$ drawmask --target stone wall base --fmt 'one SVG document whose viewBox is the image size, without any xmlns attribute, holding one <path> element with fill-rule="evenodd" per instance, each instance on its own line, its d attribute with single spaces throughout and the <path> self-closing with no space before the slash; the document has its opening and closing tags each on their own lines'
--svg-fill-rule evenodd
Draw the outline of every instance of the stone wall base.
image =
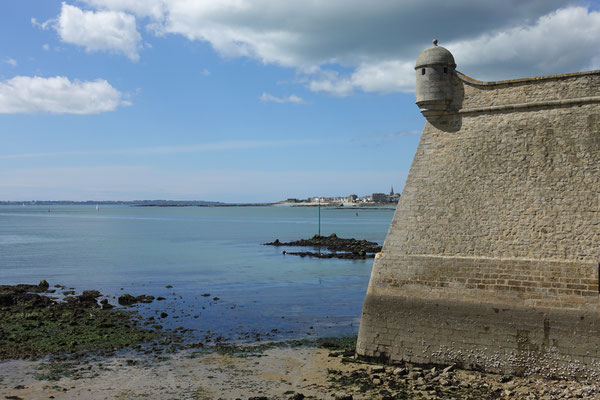
<svg viewBox="0 0 600 400">
<path fill-rule="evenodd" d="M 426 364 L 456 364 L 461 367 L 523 376 L 532 375 L 553 378 L 576 379 L 597 379 L 600 375 L 600 312 L 576 310 L 546 309 L 479 302 L 473 302 L 381 295 L 369 293 L 365 300 L 357 345 L 357 354 L 361 357 L 392 363 L 403 361 Z"/>
</svg>

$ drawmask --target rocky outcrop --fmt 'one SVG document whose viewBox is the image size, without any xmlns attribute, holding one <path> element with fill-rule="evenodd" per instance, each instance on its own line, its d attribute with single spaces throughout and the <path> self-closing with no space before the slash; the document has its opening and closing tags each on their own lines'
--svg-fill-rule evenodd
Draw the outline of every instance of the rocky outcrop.
<svg viewBox="0 0 600 400">
<path fill-rule="evenodd" d="M 290 255 L 295 255 L 303 257 L 329 258 L 352 259 L 358 259 L 373 258 L 375 254 L 381 251 L 381 247 L 378 243 L 365 240 L 359 240 L 352 238 L 340 238 L 334 233 L 328 236 L 315 235 L 309 239 L 302 239 L 290 242 L 280 242 L 278 238 L 272 242 L 263 244 L 272 246 L 307 247 L 312 247 L 318 250 L 317 252 L 305 251 L 307 252 L 293 252 L 283 251 L 283 254 Z M 321 252 L 323 248 L 328 252 Z"/>
<path fill-rule="evenodd" d="M 140 295 L 136 297 L 133 296 L 129 294 L 123 294 L 118 298 L 118 302 L 120 305 L 127 306 L 132 305 L 136 303 L 151 303 L 155 298 L 154 296 L 144 295 Z"/>
</svg>

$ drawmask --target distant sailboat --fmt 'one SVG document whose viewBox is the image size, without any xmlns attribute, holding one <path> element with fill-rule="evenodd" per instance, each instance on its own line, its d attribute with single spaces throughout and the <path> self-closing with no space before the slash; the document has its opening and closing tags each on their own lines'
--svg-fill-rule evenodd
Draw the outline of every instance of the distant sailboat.
<svg viewBox="0 0 600 400">
<path fill-rule="evenodd" d="M 97 204 L 96 207 L 96 211 L 99 211 L 99 204 Z"/>
</svg>

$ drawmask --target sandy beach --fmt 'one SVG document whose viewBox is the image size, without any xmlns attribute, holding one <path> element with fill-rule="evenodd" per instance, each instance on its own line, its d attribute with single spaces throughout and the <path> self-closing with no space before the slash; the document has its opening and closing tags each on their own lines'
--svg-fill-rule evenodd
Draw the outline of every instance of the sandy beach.
<svg viewBox="0 0 600 400">
<path fill-rule="evenodd" d="M 555 381 L 533 377 L 518 377 L 461 370 L 455 365 L 415 365 L 406 363 L 390 366 L 377 365 L 357 358 L 355 354 L 356 337 L 338 337 L 268 342 L 257 337 L 255 341 L 242 344 L 218 340 L 202 342 L 193 341 L 177 330 L 164 329 L 135 312 L 116 309 L 101 298 L 101 292 L 89 289 L 76 296 L 73 291 L 60 302 L 52 298 L 55 292 L 45 280 L 38 284 L 0 285 L 0 397 L 9 400 L 38 399 L 231 399 L 263 400 L 268 399 L 329 399 L 340 400 L 363 399 L 567 399 L 573 398 L 600 399 L 600 391 L 596 382 Z M 125 294 L 119 297 L 119 304 L 150 300 L 148 296 L 132 296 Z"/>
<path fill-rule="evenodd" d="M 355 361 L 352 357 L 346 357 L 333 350 L 308 346 L 292 347 L 284 346 L 253 353 L 221 354 L 214 352 L 187 350 L 164 357 L 127 354 L 106 357 L 92 357 L 83 360 L 39 361 L 8 360 L 0 362 L 0 396 L 5 399 L 253 399 L 409 399 L 413 398 L 432 399 L 573 399 L 577 398 L 600 399 L 597 386 L 582 382 L 554 381 L 534 378 L 512 377 L 456 369 L 452 367 L 428 367 L 411 365 L 383 366 Z"/>
</svg>

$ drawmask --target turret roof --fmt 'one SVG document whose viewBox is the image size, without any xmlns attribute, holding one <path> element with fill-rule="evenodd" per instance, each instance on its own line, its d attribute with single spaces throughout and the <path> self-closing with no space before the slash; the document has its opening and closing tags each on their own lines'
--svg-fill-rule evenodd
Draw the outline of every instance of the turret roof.
<svg viewBox="0 0 600 400">
<path fill-rule="evenodd" d="M 417 59 L 415 69 L 428 65 L 441 64 L 448 65 L 452 67 L 456 67 L 455 61 L 453 55 L 446 48 L 437 45 L 437 40 L 433 40 L 433 46 L 430 47 L 421 52 Z"/>
</svg>

